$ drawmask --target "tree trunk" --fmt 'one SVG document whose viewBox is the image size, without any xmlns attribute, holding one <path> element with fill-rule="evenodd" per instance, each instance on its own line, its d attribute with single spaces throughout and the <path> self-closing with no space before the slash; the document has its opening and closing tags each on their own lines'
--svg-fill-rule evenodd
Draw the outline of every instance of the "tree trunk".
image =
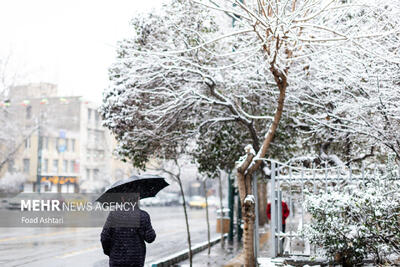
<svg viewBox="0 0 400 267">
<path fill-rule="evenodd" d="M 259 213 L 259 226 L 264 226 L 267 222 L 266 210 L 267 206 L 267 195 L 266 184 L 264 181 L 260 181 L 262 182 L 259 182 L 258 189 Z"/>
<path fill-rule="evenodd" d="M 221 216 L 220 220 L 221 232 L 221 248 L 224 248 L 225 246 L 224 234 L 223 229 L 223 210 L 224 209 L 223 204 L 222 188 L 221 173 L 220 174 L 218 177 L 219 183 L 219 194 L 220 204 Z"/>
<path fill-rule="evenodd" d="M 183 206 L 185 218 L 187 234 L 188 245 L 189 253 L 189 259 L 190 267 L 192 267 L 192 254 L 191 239 L 189 226 L 188 217 L 186 206 L 186 202 L 183 188 L 180 176 L 177 177 L 177 178 L 179 185 L 182 198 L 183 202 Z"/>
<path fill-rule="evenodd" d="M 254 231 L 255 209 L 255 204 L 250 201 L 245 201 L 247 195 L 251 195 L 252 190 L 251 185 L 248 181 L 249 179 L 251 182 L 251 176 L 241 174 L 238 170 L 238 184 L 239 192 L 241 200 L 242 208 L 242 213 L 244 225 L 243 230 L 243 249 L 245 256 L 245 267 L 255 267 L 254 250 Z"/>
<path fill-rule="evenodd" d="M 243 234 L 244 236 L 243 247 L 245 255 L 245 267 L 251 267 L 255 266 L 256 259 L 254 257 L 254 245 L 253 241 L 255 213 L 255 204 L 250 198 L 246 199 L 247 196 L 252 195 L 252 174 L 260 167 L 262 160 L 253 161 L 256 152 L 251 147 L 247 146 L 246 151 L 247 155 L 245 160 L 239 164 L 237 171 L 239 195 L 241 200 L 244 225 L 244 230 Z M 275 67 L 275 63 L 273 61 L 271 64 L 270 70 L 273 75 L 279 90 L 278 105 L 274 117 L 274 119 L 268 131 L 258 154 L 258 158 L 264 158 L 273 139 L 282 115 L 287 85 L 287 70 L 283 73 Z M 277 45 L 278 47 L 279 40 L 277 40 Z"/>
<path fill-rule="evenodd" d="M 210 255 L 211 248 L 210 237 L 210 227 L 209 216 L 209 212 L 208 207 L 209 209 L 208 202 L 207 189 L 206 184 L 206 180 L 203 181 L 203 186 L 205 194 L 206 208 L 206 213 L 207 229 L 208 251 L 208 255 Z"/>
</svg>

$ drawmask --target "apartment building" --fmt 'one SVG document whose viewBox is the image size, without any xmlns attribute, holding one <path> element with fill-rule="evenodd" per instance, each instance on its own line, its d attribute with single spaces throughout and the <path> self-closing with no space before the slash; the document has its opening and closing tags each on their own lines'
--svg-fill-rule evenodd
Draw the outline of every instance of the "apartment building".
<svg viewBox="0 0 400 267">
<path fill-rule="evenodd" d="M 121 162 L 112 155 L 116 142 L 108 130 L 101 126 L 101 120 L 96 104 L 84 100 L 78 96 L 61 97 L 58 94 L 56 85 L 45 83 L 39 84 L 31 84 L 12 88 L 9 95 L 8 108 L 13 109 L 9 119 L 15 122 L 21 133 L 16 144 L 20 143 L 16 153 L 10 153 L 7 166 L 0 170 L 0 176 L 6 172 L 15 172 L 28 177 L 22 189 L 26 192 L 38 191 L 40 186 L 40 191 L 61 192 L 88 192 L 99 191 L 113 181 L 130 175 L 133 170 L 129 164 Z"/>
</svg>

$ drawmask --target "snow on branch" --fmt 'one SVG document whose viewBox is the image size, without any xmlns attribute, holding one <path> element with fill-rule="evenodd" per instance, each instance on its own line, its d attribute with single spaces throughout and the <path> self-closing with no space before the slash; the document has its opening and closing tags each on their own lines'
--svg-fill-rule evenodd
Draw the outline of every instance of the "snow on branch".
<svg viewBox="0 0 400 267">
<path fill-rule="evenodd" d="M 245 148 L 246 154 L 250 154 L 255 156 L 256 154 L 255 150 L 254 150 L 252 145 L 250 144 L 248 144 Z"/>
<path fill-rule="evenodd" d="M 255 204 L 255 199 L 254 195 L 247 195 L 244 201 L 244 204 Z"/>
</svg>

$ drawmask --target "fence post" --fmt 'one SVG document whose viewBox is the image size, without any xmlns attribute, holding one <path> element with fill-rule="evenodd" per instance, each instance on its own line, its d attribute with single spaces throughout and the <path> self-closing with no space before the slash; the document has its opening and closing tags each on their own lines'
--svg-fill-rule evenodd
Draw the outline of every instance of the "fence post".
<svg viewBox="0 0 400 267">
<path fill-rule="evenodd" d="M 280 234 L 282 233 L 283 227 L 282 222 L 283 224 L 282 207 L 282 193 L 279 189 L 279 186 L 276 192 L 277 194 L 277 204 L 276 202 L 278 209 L 277 216 L 278 234 L 279 232 L 278 240 L 278 244 L 279 248 L 278 251 L 279 255 L 282 255 L 283 253 L 283 239 Z"/>
<path fill-rule="evenodd" d="M 302 214 L 301 219 L 301 227 L 304 227 L 304 198 L 304 182 L 305 184 L 304 178 L 305 180 L 304 173 L 304 168 L 302 165 L 301 170 L 301 186 L 302 184 L 301 193 L 301 200 L 302 198 L 301 205 Z M 302 248 L 302 252 L 303 254 L 305 250 L 305 246 L 303 246 Z"/>
<path fill-rule="evenodd" d="M 278 254 L 278 240 L 276 235 L 277 221 L 276 199 L 275 182 L 275 162 L 271 162 L 271 192 L 270 196 L 271 214 L 271 229 L 270 227 L 272 242 L 274 243 L 272 244 L 273 250 L 273 257 L 276 257 Z"/>
<path fill-rule="evenodd" d="M 254 173 L 252 178 L 253 180 L 253 195 L 255 199 L 255 209 L 254 236 L 254 256 L 257 263 L 257 260 L 259 252 L 259 219 L 258 200 L 258 187 L 256 174 L 255 176 Z"/>
</svg>

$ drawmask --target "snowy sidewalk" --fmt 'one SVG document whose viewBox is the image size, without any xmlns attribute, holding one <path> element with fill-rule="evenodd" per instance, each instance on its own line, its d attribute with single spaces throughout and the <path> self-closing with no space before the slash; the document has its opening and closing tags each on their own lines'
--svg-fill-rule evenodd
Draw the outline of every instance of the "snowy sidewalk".
<svg viewBox="0 0 400 267">
<path fill-rule="evenodd" d="M 208 248 L 198 253 L 193 256 L 193 266 L 215 266 L 232 267 L 241 267 L 244 262 L 244 256 L 242 252 L 241 245 L 235 242 L 233 246 L 229 245 L 227 241 L 225 241 L 225 249 L 222 250 L 220 242 L 211 247 L 210 255 L 208 255 Z M 272 254 L 270 238 L 269 227 L 265 227 L 260 229 L 260 255 L 266 257 L 270 257 Z M 181 262 L 174 266 L 185 267 L 189 266 L 189 259 Z"/>
<path fill-rule="evenodd" d="M 264 227 L 266 228 L 260 228 L 259 236 L 260 250 L 260 255 L 272 255 L 271 251 L 270 242 L 270 236 L 269 227 Z M 223 265 L 219 265 L 221 266 L 228 267 L 241 267 L 244 263 L 244 254 L 241 252 L 234 258 L 229 261 Z"/>
<path fill-rule="evenodd" d="M 208 248 L 198 253 L 193 256 L 193 266 L 224 266 L 226 262 L 227 262 L 236 256 L 239 252 L 240 248 L 237 247 L 237 244 L 231 245 L 225 240 L 225 248 L 222 250 L 220 242 L 211 247 L 210 253 L 208 256 Z M 184 267 L 189 266 L 189 259 L 183 261 L 176 265 L 177 266 Z"/>
</svg>

